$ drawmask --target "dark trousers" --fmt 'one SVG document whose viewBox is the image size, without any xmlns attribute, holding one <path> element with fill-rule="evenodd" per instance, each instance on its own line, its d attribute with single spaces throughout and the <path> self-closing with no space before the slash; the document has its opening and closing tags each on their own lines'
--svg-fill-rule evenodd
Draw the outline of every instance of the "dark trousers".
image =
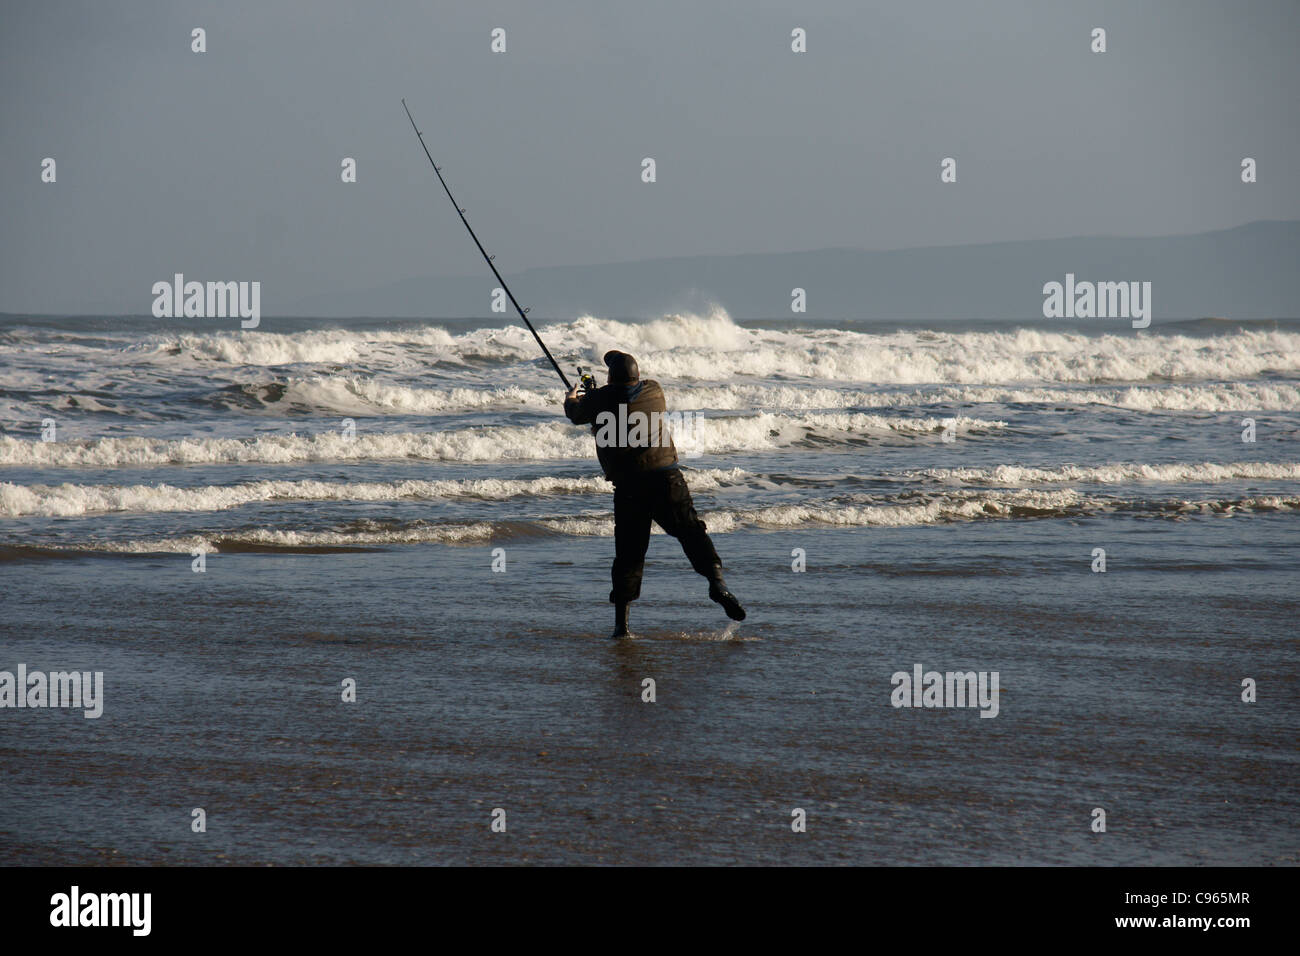
<svg viewBox="0 0 1300 956">
<path fill-rule="evenodd" d="M 678 539 L 694 570 L 710 578 L 721 563 L 702 521 L 696 513 L 687 484 L 679 469 L 674 468 L 621 479 L 616 483 L 614 492 L 616 553 L 611 574 L 613 589 L 609 598 L 613 604 L 636 600 L 639 596 L 652 519 L 668 534 Z"/>
</svg>

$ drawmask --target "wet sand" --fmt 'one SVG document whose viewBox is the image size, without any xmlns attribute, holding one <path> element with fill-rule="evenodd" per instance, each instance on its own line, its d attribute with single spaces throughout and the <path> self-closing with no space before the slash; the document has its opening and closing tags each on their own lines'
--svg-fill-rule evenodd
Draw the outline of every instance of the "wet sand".
<svg viewBox="0 0 1300 956">
<path fill-rule="evenodd" d="M 655 535 L 631 642 L 608 640 L 607 538 L 509 541 L 507 573 L 491 573 L 491 547 L 416 546 L 353 554 L 213 554 L 203 575 L 181 554 L 0 562 L 2 667 L 103 670 L 106 708 L 97 721 L 66 710 L 0 712 L 0 858 L 6 865 L 47 863 L 416 864 L 1297 864 L 1300 856 L 1293 811 L 1300 800 L 1296 566 L 1289 515 L 1161 520 L 1004 521 L 939 527 L 720 534 L 717 542 L 751 618 L 732 630 L 670 539 Z M 999 716 L 982 720 L 976 710 L 891 707 L 891 673 L 924 668 L 1000 672 Z M 1105 575 L 1089 572 L 1089 549 L 1122 529 Z M 1240 701 L 1241 678 L 1258 680 L 1258 703 Z M 1093 807 L 1107 810 L 1107 833 L 1090 832 Z M 789 552 L 806 548 L 808 571 L 792 573 Z M 191 832 L 191 809 L 205 808 L 207 833 Z M 807 811 L 807 833 L 791 832 L 792 809 Z M 343 679 L 356 679 L 357 702 L 340 701 Z M 493 809 L 506 810 L 506 833 L 491 832 Z M 656 681 L 656 702 L 641 701 L 644 678 Z"/>
</svg>

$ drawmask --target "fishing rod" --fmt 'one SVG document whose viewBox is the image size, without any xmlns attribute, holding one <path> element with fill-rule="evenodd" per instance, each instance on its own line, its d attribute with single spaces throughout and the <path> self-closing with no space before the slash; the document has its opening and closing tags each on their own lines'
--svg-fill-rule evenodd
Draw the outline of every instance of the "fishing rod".
<svg viewBox="0 0 1300 956">
<path fill-rule="evenodd" d="M 508 287 L 494 263 L 494 257 L 487 253 L 465 216 L 465 209 L 459 206 L 441 174 L 440 168 L 433 159 L 421 133 L 418 129 L 412 115 L 403 98 L 402 105 L 443 188 L 480 252 L 521 318 L 532 334 L 568 390 L 571 391 L 573 387 L 565 375 L 527 316 L 529 310 L 521 307 Z M 590 376 L 583 375 L 580 368 L 579 372 L 585 386 Z"/>
</svg>

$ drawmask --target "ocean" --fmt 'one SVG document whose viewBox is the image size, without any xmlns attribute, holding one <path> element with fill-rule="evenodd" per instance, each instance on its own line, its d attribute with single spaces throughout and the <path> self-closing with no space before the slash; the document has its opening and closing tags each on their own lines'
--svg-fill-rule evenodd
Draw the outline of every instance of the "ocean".
<svg viewBox="0 0 1300 956">
<path fill-rule="evenodd" d="M 612 347 L 631 352 L 690 424 L 678 440 L 685 476 L 749 618 L 729 623 L 673 540 L 655 530 L 629 640 L 611 641 L 612 492 L 598 472 L 591 433 L 562 417 L 562 386 L 526 330 L 508 322 L 266 319 L 252 332 L 231 321 L 6 316 L 0 323 L 0 671 L 103 673 L 101 716 L 70 707 L 0 708 L 0 862 L 191 864 L 1298 864 L 1300 596 L 1300 321 L 1088 322 L 737 322 L 720 310 L 634 323 L 594 317 L 539 322 L 539 331 L 571 379 Z M 895 688 L 916 672 L 996 674 L 996 706 L 932 706 Z"/>
</svg>

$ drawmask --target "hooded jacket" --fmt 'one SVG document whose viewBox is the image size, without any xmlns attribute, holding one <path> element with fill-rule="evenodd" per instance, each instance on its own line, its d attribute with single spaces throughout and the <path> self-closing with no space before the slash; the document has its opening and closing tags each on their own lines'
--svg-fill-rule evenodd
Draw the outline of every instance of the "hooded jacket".
<svg viewBox="0 0 1300 956">
<path fill-rule="evenodd" d="M 607 479 L 614 482 L 640 474 L 676 467 L 679 462 L 668 422 L 663 417 L 667 411 L 662 387 L 652 380 L 612 383 L 574 398 L 566 398 L 564 408 L 566 416 L 575 424 L 590 424 L 597 443 L 597 456 Z"/>
</svg>

